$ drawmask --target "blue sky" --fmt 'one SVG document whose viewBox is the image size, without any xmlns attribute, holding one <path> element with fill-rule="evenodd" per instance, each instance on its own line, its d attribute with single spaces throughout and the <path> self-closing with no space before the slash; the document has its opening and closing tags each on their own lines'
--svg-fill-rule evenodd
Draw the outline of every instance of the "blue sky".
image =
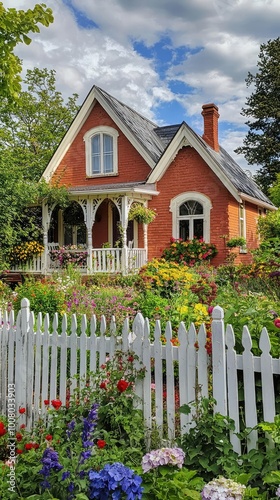
<svg viewBox="0 0 280 500">
<path fill-rule="evenodd" d="M 77 92 L 81 103 L 92 86 L 97 85 L 160 125 L 180 123 L 184 120 L 198 133 L 202 133 L 202 104 L 213 102 L 218 105 L 220 114 L 219 127 L 220 142 L 244 169 L 249 169 L 243 157 L 235 155 L 234 149 L 241 145 L 247 129 L 241 111 L 247 97 L 253 89 L 246 87 L 245 79 L 249 71 L 255 73 L 260 44 L 279 36 L 280 16 L 280 0 L 171 0 L 70 0 L 46 0 L 46 4 L 53 9 L 55 21 L 50 27 L 41 29 L 40 33 L 32 36 L 33 41 L 29 47 L 22 45 L 17 48 L 18 55 L 22 58 L 24 68 L 43 67 L 56 70 L 57 88 L 67 97 Z M 36 0 L 3 0 L 4 7 L 33 8 Z"/>
</svg>

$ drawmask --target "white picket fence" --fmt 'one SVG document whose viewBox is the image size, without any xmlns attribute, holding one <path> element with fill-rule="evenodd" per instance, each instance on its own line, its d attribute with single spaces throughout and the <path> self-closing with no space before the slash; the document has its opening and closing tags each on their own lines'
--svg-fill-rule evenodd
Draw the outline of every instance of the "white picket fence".
<svg viewBox="0 0 280 500">
<path fill-rule="evenodd" d="M 80 331 L 77 331 L 77 320 L 74 314 L 71 319 L 71 326 L 68 331 L 66 314 L 62 319 L 61 334 L 58 333 L 58 313 L 54 318 L 50 329 L 49 316 L 40 313 L 35 321 L 34 315 L 29 309 L 29 301 L 24 298 L 15 324 L 13 312 L 5 313 L 0 321 L 0 414 L 7 415 L 9 384 L 15 384 L 16 408 L 25 407 L 27 412 L 19 416 L 19 423 L 25 423 L 29 429 L 39 417 L 44 418 L 47 410 L 44 401 L 58 398 L 65 404 L 68 384 L 71 377 L 70 394 L 79 384 L 82 388 L 87 372 L 93 372 L 119 349 L 124 352 L 133 351 L 140 358 L 146 369 L 145 377 L 136 384 L 135 391 L 138 397 L 139 405 L 143 410 L 147 433 L 155 426 L 162 437 L 173 443 L 176 437 L 176 399 L 179 395 L 179 405 L 188 404 L 196 399 L 197 395 L 208 397 L 210 384 L 216 403 L 215 411 L 233 418 L 238 432 L 240 427 L 240 403 L 238 393 L 238 372 L 244 385 L 244 418 L 246 427 L 254 427 L 258 422 L 256 396 L 255 373 L 261 374 L 263 419 L 272 422 L 275 416 L 275 378 L 280 375 L 280 359 L 273 359 L 270 353 L 270 341 L 265 327 L 261 332 L 259 345 L 262 352 L 260 358 L 251 353 L 252 343 L 248 328 L 244 327 L 242 338 L 243 354 L 236 354 L 234 332 L 230 326 L 224 332 L 223 311 L 219 306 L 214 308 L 212 315 L 212 356 L 208 356 L 205 348 L 206 334 L 204 324 L 197 332 L 193 324 L 187 332 L 184 323 L 180 324 L 178 332 L 179 346 L 172 345 L 172 326 L 168 321 L 163 333 L 159 320 L 155 323 L 154 342 L 150 341 L 150 323 L 138 312 L 131 329 L 127 318 L 123 325 L 121 337 L 116 335 L 116 324 L 113 317 L 109 326 L 103 316 L 98 327 L 95 316 L 91 318 L 89 335 L 86 316 L 82 317 Z M 184 433 L 193 424 L 192 415 L 180 414 L 180 432 Z M 253 430 L 248 439 L 248 449 L 255 448 L 257 439 L 257 431 Z M 232 434 L 231 439 L 235 450 L 240 453 L 240 441 Z M 79 381 L 72 376 L 80 374 Z"/>
</svg>

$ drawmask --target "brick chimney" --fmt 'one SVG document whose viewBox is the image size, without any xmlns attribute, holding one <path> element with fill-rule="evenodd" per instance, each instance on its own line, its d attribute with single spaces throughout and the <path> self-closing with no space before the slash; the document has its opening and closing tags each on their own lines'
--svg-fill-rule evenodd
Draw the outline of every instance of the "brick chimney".
<svg viewBox="0 0 280 500">
<path fill-rule="evenodd" d="M 202 106 L 202 115 L 204 119 L 204 132 L 202 137 L 209 146 L 216 151 L 219 152 L 218 133 L 218 121 L 219 117 L 218 108 L 215 104 L 211 103 L 210 104 L 206 104 Z"/>
</svg>

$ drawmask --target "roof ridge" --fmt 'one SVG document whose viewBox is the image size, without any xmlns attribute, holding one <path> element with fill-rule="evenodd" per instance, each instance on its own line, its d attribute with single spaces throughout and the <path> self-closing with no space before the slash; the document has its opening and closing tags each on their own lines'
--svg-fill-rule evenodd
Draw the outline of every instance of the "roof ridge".
<svg viewBox="0 0 280 500">
<path fill-rule="evenodd" d="M 101 92 L 104 96 L 105 93 L 105 96 L 104 97 L 108 96 L 111 99 L 118 102 L 120 104 L 131 111 L 133 114 L 137 114 L 140 117 L 145 121 L 150 123 L 152 125 L 157 128 L 158 126 L 156 123 L 151 120 L 147 118 L 143 115 L 131 107 L 115 97 L 100 87 L 99 87 L 95 85 L 94 88 Z"/>
</svg>

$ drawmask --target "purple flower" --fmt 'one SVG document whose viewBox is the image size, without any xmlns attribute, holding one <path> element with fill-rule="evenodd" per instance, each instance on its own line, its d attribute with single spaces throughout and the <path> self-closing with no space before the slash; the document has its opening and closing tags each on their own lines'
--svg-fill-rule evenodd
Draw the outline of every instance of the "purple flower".
<svg viewBox="0 0 280 500">
<path fill-rule="evenodd" d="M 66 480 L 65 479 L 69 478 L 70 474 L 70 472 L 68 471 L 64 472 L 63 471 L 62 477 L 62 481 Z"/>
</svg>

